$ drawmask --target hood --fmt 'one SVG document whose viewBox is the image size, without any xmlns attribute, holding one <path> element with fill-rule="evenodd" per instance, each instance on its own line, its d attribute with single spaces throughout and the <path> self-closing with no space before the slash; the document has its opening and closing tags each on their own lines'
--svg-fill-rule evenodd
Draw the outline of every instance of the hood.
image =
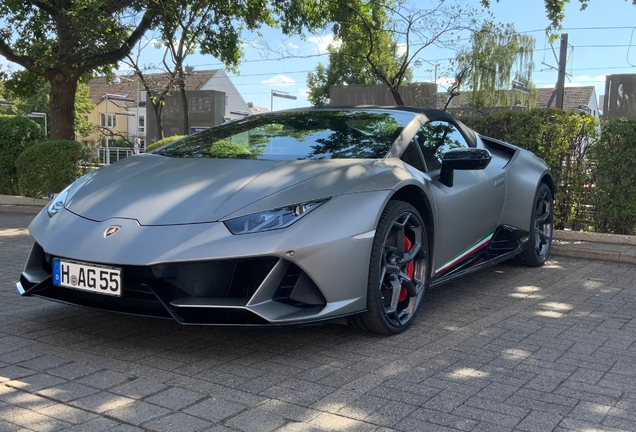
<svg viewBox="0 0 636 432">
<path fill-rule="evenodd" d="M 76 214 L 91 220 L 100 221 L 112 218 L 124 218 L 135 219 L 142 225 L 166 225 L 200 223 L 217 221 L 250 205 L 262 199 L 277 195 L 282 191 L 296 191 L 302 194 L 291 193 L 285 205 L 294 203 L 293 199 L 308 200 L 340 194 L 347 190 L 347 178 L 361 179 L 360 172 L 355 176 L 351 175 L 351 169 L 360 171 L 361 166 L 373 164 L 373 160 L 334 159 L 330 160 L 269 161 L 237 159 L 203 159 L 171 158 L 150 154 L 146 154 L 127 158 L 115 164 L 103 168 L 71 197 L 66 208 Z M 307 187 L 308 180 L 318 179 L 317 188 Z M 325 177 L 328 172 L 333 174 Z"/>
</svg>

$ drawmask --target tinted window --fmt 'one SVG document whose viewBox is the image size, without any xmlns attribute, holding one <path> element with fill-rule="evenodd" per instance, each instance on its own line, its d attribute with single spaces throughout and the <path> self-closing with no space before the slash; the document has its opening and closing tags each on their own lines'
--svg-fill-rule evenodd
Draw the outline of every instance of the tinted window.
<svg viewBox="0 0 636 432">
<path fill-rule="evenodd" d="M 424 166 L 418 150 L 417 149 L 417 143 L 413 140 L 408 146 L 402 155 L 400 159 L 415 168 L 421 171 L 426 171 Z"/>
<path fill-rule="evenodd" d="M 287 112 L 258 115 L 214 127 L 176 142 L 155 152 L 170 157 L 197 158 L 249 158 L 271 160 L 322 159 L 341 158 L 381 158 L 385 156 L 402 130 L 415 117 L 412 113 L 369 111 L 306 111 L 302 112 Z"/>
<path fill-rule="evenodd" d="M 432 121 L 425 124 L 417 133 L 416 138 L 421 147 L 427 167 L 429 171 L 435 170 L 441 168 L 442 155 L 449 150 L 457 148 L 467 148 L 468 146 L 464 138 L 454 125 L 441 121 Z"/>
</svg>

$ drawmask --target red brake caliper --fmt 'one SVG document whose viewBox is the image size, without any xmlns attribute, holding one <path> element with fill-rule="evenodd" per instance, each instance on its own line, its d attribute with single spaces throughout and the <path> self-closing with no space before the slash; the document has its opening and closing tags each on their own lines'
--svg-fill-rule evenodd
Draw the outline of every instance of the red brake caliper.
<svg viewBox="0 0 636 432">
<path fill-rule="evenodd" d="M 415 263 L 414 265 L 415 260 L 411 260 L 405 267 L 405 273 L 411 280 L 413 279 Z M 412 243 L 405 234 L 404 238 L 405 248 L 405 253 L 410 251 L 412 247 Z M 399 302 L 401 302 L 407 298 L 408 294 L 406 288 L 402 287 L 399 298 Z"/>
</svg>

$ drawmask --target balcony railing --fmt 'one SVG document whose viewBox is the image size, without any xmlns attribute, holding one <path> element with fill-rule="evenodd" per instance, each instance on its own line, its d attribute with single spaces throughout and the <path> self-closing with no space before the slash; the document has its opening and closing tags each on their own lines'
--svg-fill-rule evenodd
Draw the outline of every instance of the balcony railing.
<svg viewBox="0 0 636 432">
<path fill-rule="evenodd" d="M 134 153 L 133 149 L 122 147 L 98 147 L 94 149 L 94 153 L 98 160 L 100 165 L 104 165 L 109 163 L 113 163 L 125 158 L 133 155 Z"/>
</svg>

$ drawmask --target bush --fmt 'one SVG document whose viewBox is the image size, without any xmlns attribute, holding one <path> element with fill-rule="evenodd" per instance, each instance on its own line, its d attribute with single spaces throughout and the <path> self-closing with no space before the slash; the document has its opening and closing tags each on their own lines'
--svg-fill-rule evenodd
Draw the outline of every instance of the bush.
<svg viewBox="0 0 636 432">
<path fill-rule="evenodd" d="M 0 194 L 5 194 L 14 195 L 18 194 L 18 174 L 16 164 L 19 155 L 27 148 L 43 138 L 43 129 L 38 123 L 26 117 L 10 115 L 0 115 Z"/>
<path fill-rule="evenodd" d="M 636 120 L 629 120 L 622 118 L 604 121 L 600 140 L 590 153 L 590 158 L 596 166 L 592 177 L 595 184 L 592 194 L 593 203 L 595 207 L 594 218 L 597 231 L 621 234 L 636 234 Z"/>
<path fill-rule="evenodd" d="M 207 153 L 207 156 L 215 158 L 255 158 L 257 154 L 252 154 L 246 147 L 238 143 L 236 143 L 226 140 L 220 140 L 214 143 L 213 143 Z"/>
<path fill-rule="evenodd" d="M 26 196 L 38 198 L 47 197 L 52 193 L 58 193 L 68 185 L 90 170 L 94 159 L 91 149 L 79 142 L 62 140 L 58 141 L 45 141 L 37 143 L 27 148 L 18 158 L 16 163 L 18 172 L 20 191 Z"/>
<path fill-rule="evenodd" d="M 175 141 L 185 137 L 185 135 L 175 135 L 170 137 L 166 137 L 155 142 L 149 145 L 144 149 L 146 153 L 154 150 L 158 148 L 171 143 Z"/>
<path fill-rule="evenodd" d="M 478 117 L 462 118 L 462 121 L 483 135 L 509 142 L 513 144 L 531 151 L 546 161 L 551 169 L 556 189 L 555 198 L 555 228 L 560 229 L 567 227 L 574 229 L 587 229 L 591 218 L 589 207 L 590 199 L 588 191 L 590 182 L 589 173 L 590 168 L 587 162 L 586 153 L 596 142 L 598 123 L 596 118 L 578 113 L 563 110 L 542 108 L 523 111 L 506 111 Z"/>
</svg>

